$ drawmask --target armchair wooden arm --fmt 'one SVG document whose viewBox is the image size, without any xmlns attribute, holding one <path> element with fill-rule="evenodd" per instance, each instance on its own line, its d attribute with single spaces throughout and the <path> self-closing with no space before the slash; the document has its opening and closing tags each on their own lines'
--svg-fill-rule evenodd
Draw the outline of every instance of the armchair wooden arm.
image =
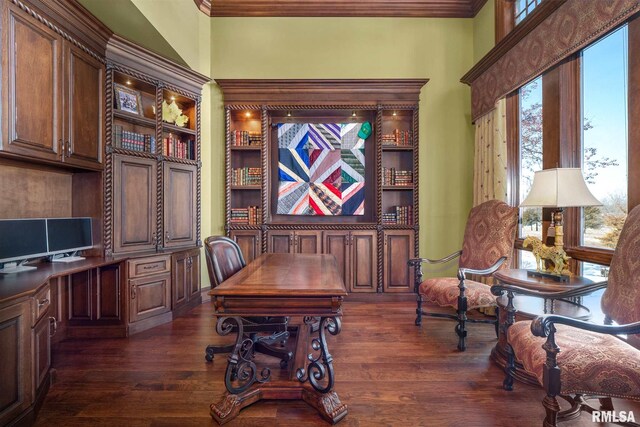
<svg viewBox="0 0 640 427">
<path fill-rule="evenodd" d="M 439 259 L 418 258 L 410 259 L 408 262 L 409 266 L 413 266 L 418 267 L 423 263 L 432 264 L 445 263 L 450 261 L 458 257 L 462 254 L 461 249 L 443 258 Z"/>
<path fill-rule="evenodd" d="M 544 298 L 562 299 L 587 295 L 597 290 L 602 289 L 607 287 L 607 282 L 600 282 L 598 283 L 594 283 L 590 285 L 582 286 L 572 289 L 560 291 L 548 292 L 525 288 L 513 285 L 502 283 L 495 284 L 491 288 L 492 295 L 500 296 L 509 291 L 515 293 L 528 296 L 532 296 Z"/>
<path fill-rule="evenodd" d="M 640 334 L 640 322 L 636 322 L 623 325 L 604 325 L 596 324 L 580 320 L 558 315 L 543 315 L 535 318 L 531 324 L 531 331 L 535 336 L 544 337 L 549 337 L 551 333 L 552 329 L 555 331 L 554 325 L 557 323 L 566 325 L 593 332 L 613 335 L 626 334 Z"/>
</svg>

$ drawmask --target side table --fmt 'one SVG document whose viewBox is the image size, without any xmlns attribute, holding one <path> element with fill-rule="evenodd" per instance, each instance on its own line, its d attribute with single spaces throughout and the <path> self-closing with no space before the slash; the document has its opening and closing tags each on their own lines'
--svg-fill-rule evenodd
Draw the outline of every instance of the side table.
<svg viewBox="0 0 640 427">
<path fill-rule="evenodd" d="M 507 363 L 507 345 L 506 332 L 509 326 L 515 321 L 532 319 L 539 315 L 548 314 L 556 314 L 588 321 L 591 313 L 588 308 L 580 304 L 579 298 L 570 298 L 589 293 L 606 286 L 606 281 L 596 282 L 581 276 L 572 276 L 568 282 L 558 282 L 549 278 L 528 276 L 526 269 L 505 269 L 497 271 L 494 275 L 496 282 L 492 290 L 502 290 L 502 295 L 497 298 L 498 308 L 499 334 L 498 341 L 491 353 L 491 359 L 503 369 Z M 520 381 L 538 386 L 538 380 L 531 374 L 525 371 L 516 358 L 516 368 L 514 377 Z M 558 298 L 540 297 L 539 292 L 558 294 Z M 509 297 L 512 297 L 512 307 L 509 307 Z M 512 318 L 508 319 L 511 311 Z"/>
</svg>

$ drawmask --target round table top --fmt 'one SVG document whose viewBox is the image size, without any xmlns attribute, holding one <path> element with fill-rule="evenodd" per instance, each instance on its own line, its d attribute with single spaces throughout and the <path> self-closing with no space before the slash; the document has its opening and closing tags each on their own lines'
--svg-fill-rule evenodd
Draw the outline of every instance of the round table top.
<svg viewBox="0 0 640 427">
<path fill-rule="evenodd" d="M 581 276 L 573 275 L 570 277 L 569 281 L 565 282 L 556 281 L 551 278 L 544 277 L 528 276 L 528 270 L 524 269 L 502 269 L 494 273 L 494 278 L 500 282 L 511 285 L 522 287 L 527 289 L 548 292 L 557 292 L 570 290 L 606 281 L 607 280 L 595 281 Z"/>
</svg>

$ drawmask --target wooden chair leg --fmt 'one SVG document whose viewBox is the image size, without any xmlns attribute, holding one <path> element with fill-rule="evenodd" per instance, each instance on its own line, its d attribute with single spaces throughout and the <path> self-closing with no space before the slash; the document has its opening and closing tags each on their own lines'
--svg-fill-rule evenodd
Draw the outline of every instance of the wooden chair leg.
<svg viewBox="0 0 640 427">
<path fill-rule="evenodd" d="M 495 309 L 495 317 L 496 315 L 494 326 L 496 337 L 497 338 L 499 339 L 499 316 L 500 312 L 499 311 L 499 307 L 496 306 Z"/>
<path fill-rule="evenodd" d="M 417 299 L 417 305 L 416 314 L 417 316 L 415 320 L 415 324 L 416 326 L 420 326 L 422 322 L 422 298 L 420 294 L 418 294 Z"/>
<path fill-rule="evenodd" d="M 560 407 L 556 397 L 548 394 L 543 400 L 543 405 L 546 412 L 546 416 L 542 427 L 557 427 L 557 420 Z"/>
<path fill-rule="evenodd" d="M 513 374 L 515 370 L 515 358 L 513 349 L 507 342 L 506 346 L 507 356 L 507 363 L 504 368 L 505 374 L 505 378 L 503 382 L 503 389 L 508 391 L 512 391 L 513 387 L 514 379 Z"/>
<path fill-rule="evenodd" d="M 466 341 L 467 332 L 465 328 L 467 316 L 466 317 L 467 301 L 466 296 L 462 296 L 458 298 L 458 308 L 457 312 L 458 316 L 458 324 L 455 329 L 457 335 L 459 339 L 458 346 L 458 350 L 462 351 L 466 351 L 466 346 L 465 339 Z"/>
</svg>

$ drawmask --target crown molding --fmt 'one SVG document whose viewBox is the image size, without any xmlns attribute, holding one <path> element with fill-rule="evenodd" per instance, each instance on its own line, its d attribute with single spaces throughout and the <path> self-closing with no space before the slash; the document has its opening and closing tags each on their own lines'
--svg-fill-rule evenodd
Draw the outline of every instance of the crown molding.
<svg viewBox="0 0 640 427">
<path fill-rule="evenodd" d="M 199 10 L 211 17 L 436 17 L 473 18 L 488 0 L 365 0 L 357 2 L 349 0 L 216 0 L 212 6 L 212 0 L 193 0 Z"/>
</svg>

